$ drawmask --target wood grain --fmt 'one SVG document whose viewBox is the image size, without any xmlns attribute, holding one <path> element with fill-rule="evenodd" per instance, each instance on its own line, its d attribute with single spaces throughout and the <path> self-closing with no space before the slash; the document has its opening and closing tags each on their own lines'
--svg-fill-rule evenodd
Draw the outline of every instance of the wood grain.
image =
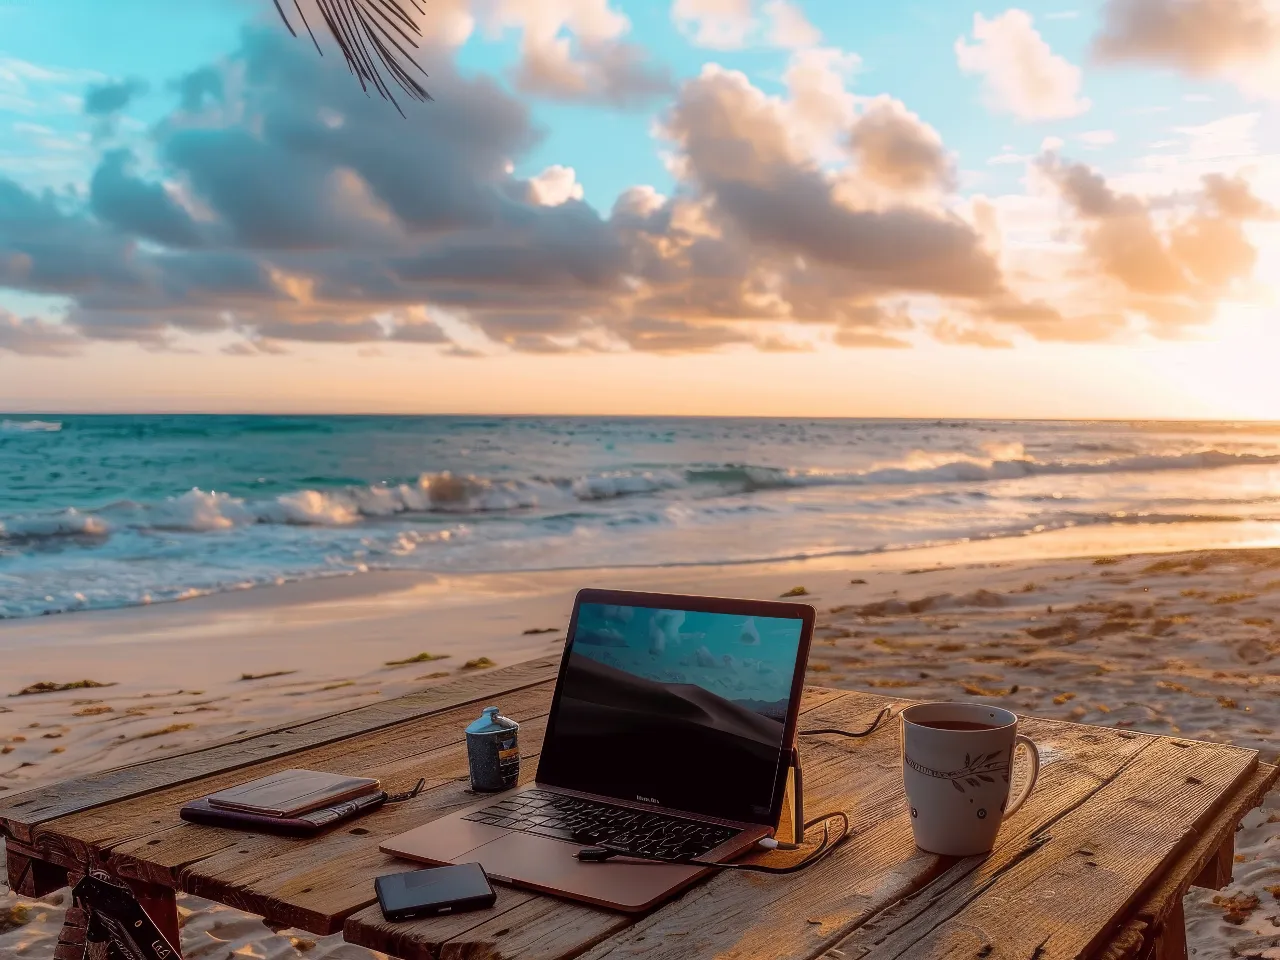
<svg viewBox="0 0 1280 960">
<path fill-rule="evenodd" d="M 376 905 L 348 919 L 343 932 L 350 942 L 403 956 L 542 956 L 575 955 L 613 931 L 625 928 L 634 918 L 552 898 L 521 894 L 521 899 L 500 900 L 493 909 L 472 915 L 486 920 L 463 933 L 455 930 L 456 917 L 445 927 L 437 920 L 417 921 L 405 924 L 386 924 Z M 809 723 L 857 728 L 867 725 L 885 703 L 880 697 L 850 692 L 837 697 L 806 694 L 803 715 Z M 816 777 L 823 764 L 807 753 L 806 770 L 814 769 L 816 781 L 830 783 L 848 779 L 846 767 L 844 777 Z M 833 759 L 829 745 L 818 744 L 813 751 Z M 837 753 L 839 763 L 847 763 L 847 756 Z M 519 906 L 521 913 L 506 917 Z"/>
<path fill-rule="evenodd" d="M 393 791 L 409 788 L 420 777 L 428 778 L 428 790 L 466 774 L 465 762 L 460 772 L 455 764 L 432 775 L 427 758 L 446 750 L 463 757 L 464 727 L 473 719 L 474 708 L 463 706 L 295 754 L 159 790 L 140 797 L 68 815 L 34 830 L 37 845 L 55 837 L 74 857 L 111 849 L 117 856 L 126 849 L 148 844 L 165 831 L 180 831 L 179 835 L 190 841 L 194 828 L 179 821 L 180 806 L 191 799 L 293 766 L 357 776 L 375 776 Z M 545 715 L 550 702 L 550 684 L 542 684 L 503 697 L 506 713 L 523 723 Z M 228 829 L 200 828 L 200 836 L 228 839 L 246 836 L 272 840 L 287 847 L 324 842 L 324 838 L 287 841 Z M 161 850 L 145 851 L 144 860 L 162 864 Z M 166 882 L 159 875 L 154 882 Z"/>
<path fill-rule="evenodd" d="M 559 665 L 559 657 L 539 659 L 459 679 L 406 696 L 299 723 L 168 758 L 121 767 L 34 789 L 0 800 L 0 825 L 18 840 L 31 842 L 34 827 L 49 820 L 216 774 L 246 767 L 274 757 L 281 757 L 430 714 L 553 680 Z"/>
<path fill-rule="evenodd" d="M 1182 901 L 1179 899 L 1175 907 L 1159 930 L 1152 946 L 1151 960 L 1187 960 L 1188 952 L 1185 915 Z"/>
<path fill-rule="evenodd" d="M 1224 841 L 1210 858 L 1193 882 L 1193 885 L 1212 890 L 1221 890 L 1231 882 L 1234 866 L 1234 856 L 1235 852 L 1234 835 Z"/>
<path fill-rule="evenodd" d="M 736 874 L 719 875 L 677 901 L 587 952 L 588 958 L 724 956 L 756 957 L 816 956 L 874 914 L 925 885 L 954 862 L 919 850 L 914 843 L 902 788 L 897 725 L 890 725 L 865 740 L 815 744 L 806 757 L 806 805 L 814 812 L 836 808 L 851 812 L 856 835 L 832 858 L 793 876 L 779 877 Z M 1068 724 L 1034 721 L 1027 728 L 1053 759 L 1042 770 L 1043 785 L 1010 823 L 1010 836 L 1016 839 L 1080 801 L 1146 745 L 1146 739 Z"/>
<path fill-rule="evenodd" d="M 180 883 L 185 890 L 215 899 L 234 897 L 242 908 L 316 932 L 328 932 L 340 928 L 345 917 L 373 902 L 372 880 L 379 875 L 417 868 L 414 863 L 395 859 L 378 851 L 378 845 L 384 840 L 475 802 L 477 798 L 458 777 L 465 777 L 466 761 L 460 746 L 434 754 L 432 761 L 454 774 L 446 784 L 407 803 L 383 809 L 359 822 L 360 835 L 339 831 L 332 836 L 322 852 L 293 846 L 271 853 L 269 868 L 264 867 L 262 852 L 249 843 L 230 848 L 182 868 Z M 522 764 L 521 784 L 532 782 L 545 728 L 544 717 L 521 726 L 521 749 L 528 762 Z M 807 692 L 804 707 L 816 709 L 843 695 L 830 691 Z"/>
<path fill-rule="evenodd" d="M 1106 960 L 1132 960 L 1143 955 L 1143 950 L 1150 938 L 1171 925 L 1170 917 L 1181 908 L 1183 899 L 1189 887 L 1203 876 L 1205 865 L 1218 857 L 1223 846 L 1228 843 L 1234 850 L 1234 834 L 1239 824 L 1248 812 L 1261 804 L 1266 794 L 1275 786 L 1280 775 L 1280 768 L 1260 763 L 1247 781 L 1228 797 L 1212 823 L 1204 828 L 1194 843 L 1146 893 L 1142 902 L 1132 911 L 1112 943 L 1099 955 Z"/>
<path fill-rule="evenodd" d="M 967 880 L 942 890 L 932 890 L 923 910 L 880 926 L 878 939 L 868 941 L 866 930 L 849 939 L 847 954 L 877 960 L 983 956 L 993 958 L 1072 958 L 1093 954 L 1168 866 L 1189 850 L 1230 792 L 1249 780 L 1258 763 L 1254 751 L 1193 742 L 1158 739 L 1150 743 L 1112 779 L 1088 799 L 1038 833 L 1013 857 L 991 857 Z"/>
<path fill-rule="evenodd" d="M 68 872 L 65 868 L 45 861 L 39 852 L 16 841 L 8 840 L 5 846 L 9 888 L 26 897 L 42 897 L 67 885 Z"/>
<path fill-rule="evenodd" d="M 1027 804 L 1002 828 L 996 850 L 988 858 L 944 859 L 915 849 L 902 793 L 897 723 L 859 741 L 816 736 L 803 741 L 806 815 L 839 808 L 849 811 L 853 836 L 830 860 L 787 878 L 728 872 L 710 877 L 673 902 L 640 919 L 502 886 L 493 909 L 432 920 L 387 924 L 373 901 L 372 878 L 416 867 L 378 852 L 380 841 L 471 803 L 462 733 L 476 702 L 500 697 L 505 712 L 521 720 L 522 783 L 532 779 L 543 736 L 556 662 L 545 660 L 472 677 L 416 694 L 9 798 L 0 804 L 0 822 L 20 838 L 10 844 L 9 871 L 50 882 L 93 863 L 133 882 L 155 901 L 181 888 L 317 934 L 343 930 L 349 941 L 411 960 L 445 958 L 672 957 L 831 957 L 846 960 L 972 956 L 1048 960 L 1080 954 L 1115 960 L 1178 959 L 1181 897 L 1193 879 L 1218 880 L 1236 823 L 1276 780 L 1277 769 L 1258 765 L 1253 751 L 1043 720 L 1023 722 L 1046 756 L 1040 783 Z M 429 787 L 413 801 L 380 810 L 311 841 L 180 823 L 176 810 L 189 799 L 290 765 L 378 777 L 395 790 L 425 776 Z M 803 726 L 864 727 L 890 700 L 878 695 L 806 687 Z M 802 854 L 768 854 L 774 863 Z"/>
</svg>

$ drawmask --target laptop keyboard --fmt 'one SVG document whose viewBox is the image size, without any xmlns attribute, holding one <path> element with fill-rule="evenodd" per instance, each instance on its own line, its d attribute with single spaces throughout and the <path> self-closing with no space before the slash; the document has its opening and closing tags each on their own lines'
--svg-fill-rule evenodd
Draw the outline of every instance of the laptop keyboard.
<svg viewBox="0 0 1280 960">
<path fill-rule="evenodd" d="M 463 819 L 591 846 L 599 846 L 623 854 L 660 859 L 685 860 L 702 856 L 737 834 L 736 829 L 668 815 L 652 813 L 540 790 L 526 790 L 467 816 Z"/>
</svg>

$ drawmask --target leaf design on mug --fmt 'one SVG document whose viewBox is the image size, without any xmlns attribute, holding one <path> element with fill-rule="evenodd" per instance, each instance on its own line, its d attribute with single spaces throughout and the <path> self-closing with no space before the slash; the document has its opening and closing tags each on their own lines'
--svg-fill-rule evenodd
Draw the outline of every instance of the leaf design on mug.
<svg viewBox="0 0 1280 960">
<path fill-rule="evenodd" d="M 965 757 L 964 764 L 967 769 L 971 764 L 971 758 L 970 754 L 966 753 Z"/>
<path fill-rule="evenodd" d="M 1000 756 L 1002 751 L 997 750 L 987 755 L 984 762 L 989 762 L 996 759 Z"/>
<path fill-rule="evenodd" d="M 984 774 L 979 774 L 978 777 L 980 780 L 989 783 L 995 783 L 994 779 Z"/>
<path fill-rule="evenodd" d="M 981 785 L 976 778 L 972 777 L 967 777 L 966 782 L 971 786 L 977 787 Z"/>
<path fill-rule="evenodd" d="M 963 793 L 964 789 L 958 780 L 952 780 L 951 783 L 954 788 L 958 791 Z"/>
</svg>

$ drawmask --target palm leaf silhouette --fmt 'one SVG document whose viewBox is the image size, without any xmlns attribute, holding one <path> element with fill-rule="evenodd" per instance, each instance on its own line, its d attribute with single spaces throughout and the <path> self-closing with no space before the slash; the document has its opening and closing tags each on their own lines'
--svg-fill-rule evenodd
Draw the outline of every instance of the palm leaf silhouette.
<svg viewBox="0 0 1280 960">
<path fill-rule="evenodd" d="M 419 102 L 433 99 L 410 70 L 428 76 L 405 45 L 416 51 L 418 44 L 413 37 L 421 37 L 421 29 L 410 15 L 411 10 L 423 15 L 422 0 L 315 0 L 315 4 L 327 28 L 343 54 L 349 69 L 367 94 L 370 86 L 393 104 L 403 118 L 404 114 L 383 73 L 406 94 Z M 319 53 L 324 55 L 298 0 L 292 0 L 297 15 Z M 297 38 L 297 33 L 280 0 L 272 0 L 290 34 Z"/>
</svg>

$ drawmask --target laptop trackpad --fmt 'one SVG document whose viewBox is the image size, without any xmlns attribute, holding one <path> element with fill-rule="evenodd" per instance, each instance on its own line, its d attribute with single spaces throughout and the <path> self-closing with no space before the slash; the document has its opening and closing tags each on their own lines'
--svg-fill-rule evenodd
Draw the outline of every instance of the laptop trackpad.
<svg viewBox="0 0 1280 960">
<path fill-rule="evenodd" d="M 433 821 L 418 828 L 391 838 L 381 844 L 379 850 L 389 854 L 433 863 L 470 862 L 467 853 L 497 838 L 509 834 L 506 830 L 489 825 L 447 816 Z"/>
<path fill-rule="evenodd" d="M 603 863 L 582 863 L 574 857 L 580 846 L 521 832 L 511 832 L 458 858 L 458 862 L 479 862 L 487 873 L 496 879 L 527 885 L 553 893 L 559 892 L 625 909 L 643 909 L 700 874 L 699 867 L 611 861 Z"/>
</svg>

